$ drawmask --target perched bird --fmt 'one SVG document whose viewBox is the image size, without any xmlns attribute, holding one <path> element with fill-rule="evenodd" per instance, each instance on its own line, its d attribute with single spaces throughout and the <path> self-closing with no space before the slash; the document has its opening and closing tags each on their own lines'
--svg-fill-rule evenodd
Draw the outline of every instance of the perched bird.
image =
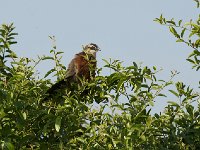
<svg viewBox="0 0 200 150">
<path fill-rule="evenodd" d="M 49 89 L 48 89 L 46 93 L 48 96 L 42 101 L 45 101 L 52 97 L 59 89 L 67 88 L 68 86 L 70 89 L 71 84 L 80 84 L 81 82 L 81 80 L 85 80 L 90 81 L 91 79 L 91 78 L 95 77 L 96 61 L 96 53 L 101 50 L 99 48 L 96 44 L 93 43 L 91 43 L 83 47 L 83 51 L 75 55 L 75 56 L 71 61 L 68 66 L 67 72 L 66 73 L 65 78 L 55 84 Z"/>
</svg>

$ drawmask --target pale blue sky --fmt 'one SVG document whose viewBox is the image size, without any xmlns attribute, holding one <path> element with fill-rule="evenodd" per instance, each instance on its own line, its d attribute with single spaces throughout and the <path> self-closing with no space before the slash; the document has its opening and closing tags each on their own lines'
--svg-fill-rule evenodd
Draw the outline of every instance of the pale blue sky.
<svg viewBox="0 0 200 150">
<path fill-rule="evenodd" d="M 171 18 L 182 19 L 186 22 L 192 18 L 194 19 L 198 17 L 199 12 L 193 0 L 150 0 L 146 1 L 138 0 L 81 0 L 59 0 L 55 1 L 51 0 L 37 0 L 31 1 L 25 0 L 11 1 L 0 0 L 0 24 L 13 22 L 16 27 L 15 31 L 19 33 L 17 37 L 18 44 L 13 47 L 19 56 L 35 58 L 39 55 L 49 55 L 49 51 L 51 48 L 51 42 L 48 36 L 52 34 L 56 36 L 58 50 L 64 51 L 63 58 L 63 63 L 67 65 L 75 53 L 79 52 L 81 49 L 81 45 L 93 42 L 99 45 L 102 51 L 98 53 L 98 66 L 101 67 L 104 65 L 102 59 L 107 59 L 109 58 L 123 60 L 125 65 L 130 65 L 134 61 L 139 62 L 143 62 L 144 65 L 161 67 L 165 70 L 157 77 L 166 80 L 170 77 L 170 71 L 175 69 L 180 72 L 175 81 L 182 81 L 195 87 L 198 87 L 197 82 L 199 79 L 199 73 L 191 69 L 191 65 L 185 61 L 186 58 L 191 51 L 191 49 L 183 44 L 177 43 L 175 42 L 175 38 L 170 34 L 167 28 L 153 21 L 157 17 L 162 13 L 164 17 Z M 48 63 L 40 66 L 39 71 L 42 75 L 51 68 L 54 64 Z M 158 110 L 163 103 L 164 102 L 158 102 Z"/>
</svg>

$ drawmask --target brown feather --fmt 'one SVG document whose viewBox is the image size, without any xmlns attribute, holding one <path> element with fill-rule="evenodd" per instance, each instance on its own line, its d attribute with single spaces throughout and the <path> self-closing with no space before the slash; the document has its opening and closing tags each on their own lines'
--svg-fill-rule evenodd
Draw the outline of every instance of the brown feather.
<svg viewBox="0 0 200 150">
<path fill-rule="evenodd" d="M 72 86 L 69 84 L 74 83 L 80 84 L 80 80 L 78 79 L 85 80 L 89 81 L 92 80 L 90 79 L 95 77 L 96 61 L 96 55 L 88 54 L 84 51 L 75 55 L 75 56 L 71 61 L 68 66 L 67 72 L 65 78 L 62 80 L 53 85 L 49 90 L 47 90 L 46 94 L 48 94 L 48 95 L 42 102 L 47 100 L 55 94 L 55 92 L 61 89 Z M 96 46 L 98 49 L 97 45 Z"/>
</svg>

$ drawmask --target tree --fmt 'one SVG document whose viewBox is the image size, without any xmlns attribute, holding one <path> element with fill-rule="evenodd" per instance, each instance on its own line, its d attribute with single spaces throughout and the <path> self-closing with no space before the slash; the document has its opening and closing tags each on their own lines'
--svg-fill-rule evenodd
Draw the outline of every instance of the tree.
<svg viewBox="0 0 200 150">
<path fill-rule="evenodd" d="M 90 82 L 82 81 L 83 86 L 77 87 L 73 94 L 67 93 L 63 95 L 56 95 L 53 101 L 47 102 L 41 105 L 40 102 L 44 97 L 45 93 L 52 83 L 48 78 L 49 74 L 54 74 L 60 80 L 63 76 L 66 69 L 60 62 L 62 52 L 57 52 L 54 46 L 50 52 L 52 56 L 44 56 L 40 57 L 36 60 L 29 58 L 19 58 L 12 49 L 12 45 L 16 43 L 14 39 L 15 36 L 13 24 L 7 25 L 3 24 L 0 28 L 0 101 L 0 141 L 1 149 L 106 149 L 189 149 L 200 149 L 200 106 L 199 99 L 200 95 L 190 87 L 181 82 L 174 83 L 173 78 L 178 72 L 172 72 L 171 78 L 167 81 L 157 79 L 157 74 L 160 70 L 155 67 L 151 68 L 134 63 L 130 66 L 124 66 L 120 60 L 104 60 L 105 67 L 97 69 L 97 76 Z M 167 20 L 162 15 L 154 20 L 160 23 L 169 26 L 170 32 L 177 38 L 177 42 L 183 42 L 193 49 L 187 60 L 192 63 L 193 67 L 198 71 L 200 67 L 199 53 L 200 41 L 200 18 L 195 22 L 191 21 L 183 25 L 181 20 L 175 23 L 174 19 Z M 168 90 L 175 96 L 177 100 L 168 102 L 164 112 L 159 114 L 151 114 L 151 110 L 157 97 L 167 97 L 163 90 L 170 85 L 174 86 L 176 90 Z M 55 62 L 55 67 L 48 71 L 44 77 L 40 77 L 35 71 L 36 66 L 45 60 L 51 60 Z M 112 69 L 112 73 L 107 76 L 101 76 L 101 70 L 106 68 Z M 193 107 L 193 102 L 197 102 L 198 108 Z M 189 39 L 185 38 L 185 32 L 189 33 Z M 181 29 L 180 34 L 176 29 Z M 86 89 L 88 94 L 83 94 Z M 98 108 L 91 107 L 95 104 Z"/>
</svg>

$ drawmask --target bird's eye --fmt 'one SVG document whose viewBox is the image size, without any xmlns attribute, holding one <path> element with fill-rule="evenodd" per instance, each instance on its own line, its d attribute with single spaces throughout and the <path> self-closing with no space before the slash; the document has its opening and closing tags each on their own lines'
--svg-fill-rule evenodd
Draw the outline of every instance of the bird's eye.
<svg viewBox="0 0 200 150">
<path fill-rule="evenodd" d="M 91 50 L 96 50 L 98 48 L 92 45 L 91 45 L 87 48 L 93 49 Z"/>
<path fill-rule="evenodd" d="M 94 46 L 92 46 L 91 49 L 95 50 L 98 49 Z"/>
</svg>

